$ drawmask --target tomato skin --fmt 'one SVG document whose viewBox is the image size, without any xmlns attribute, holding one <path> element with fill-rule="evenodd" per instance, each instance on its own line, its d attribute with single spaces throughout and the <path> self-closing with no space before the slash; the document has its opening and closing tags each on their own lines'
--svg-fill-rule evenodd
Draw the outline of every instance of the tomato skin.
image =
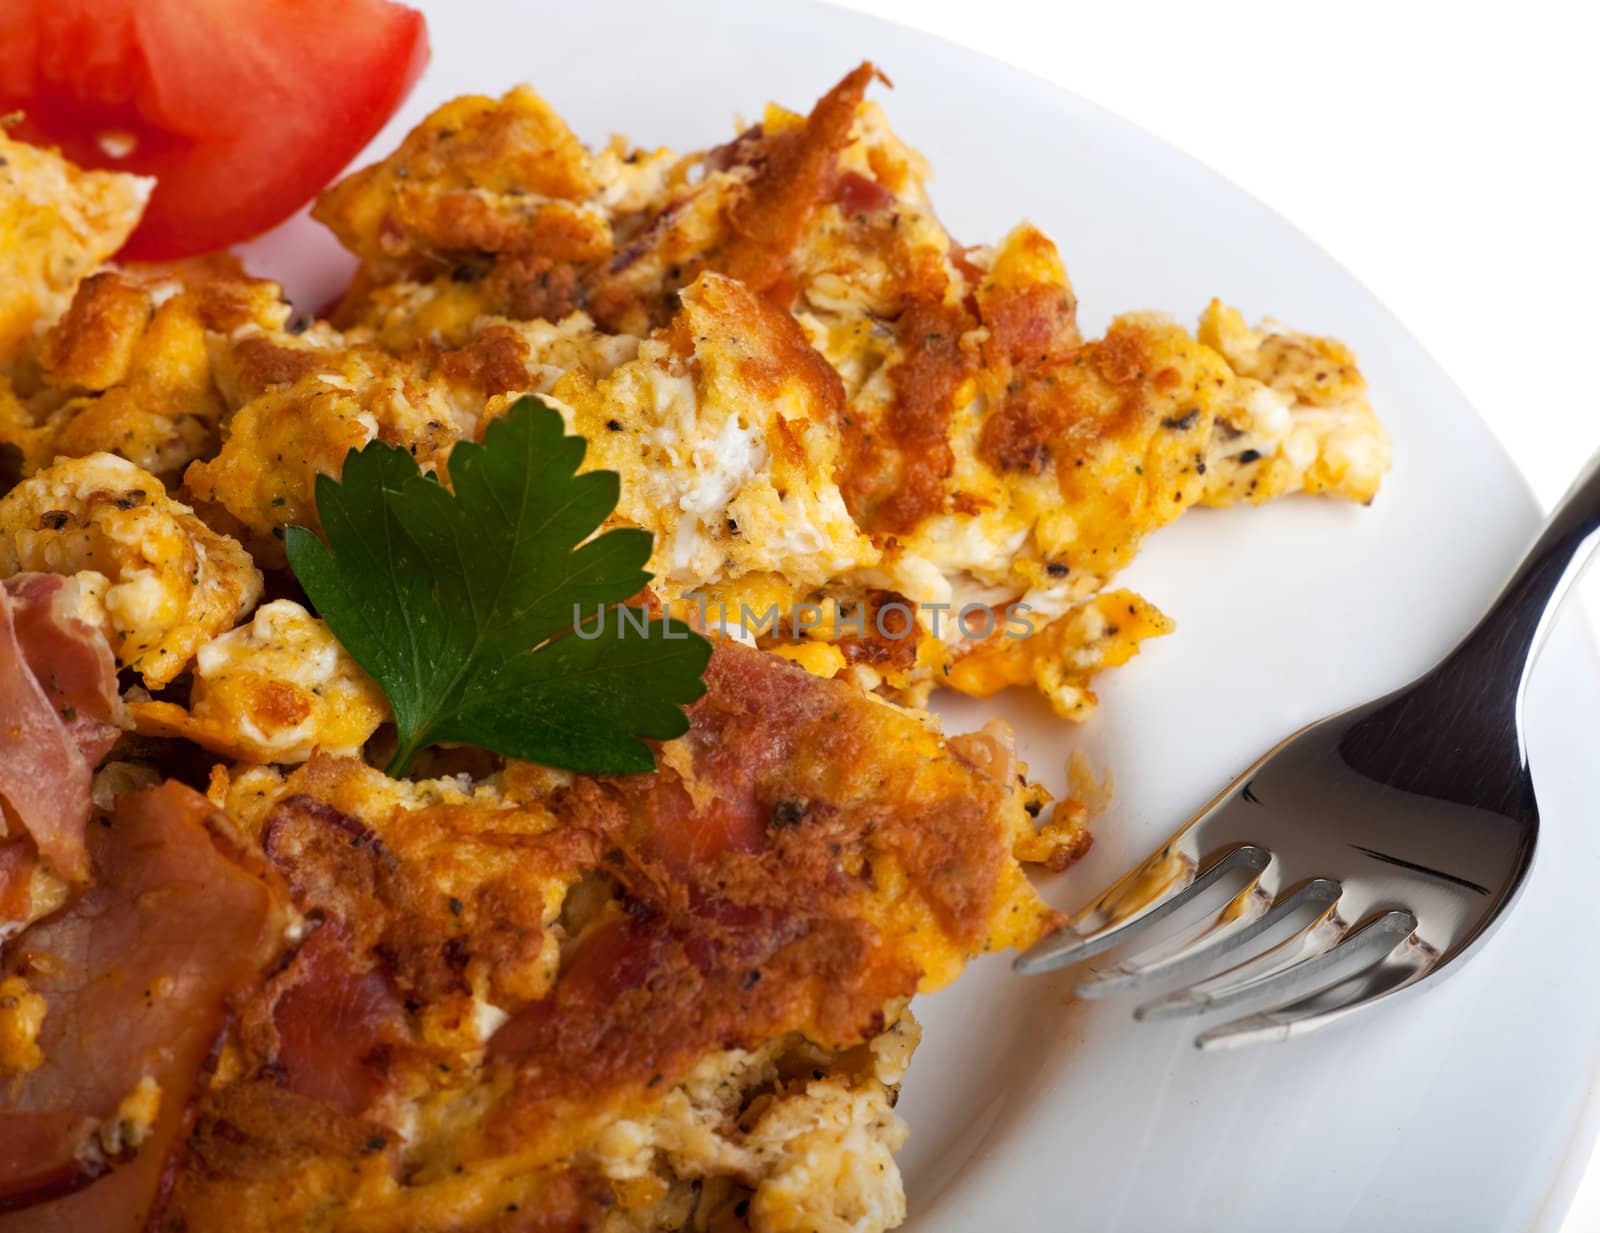
<svg viewBox="0 0 1600 1233">
<path fill-rule="evenodd" d="M 210 251 L 258 234 L 289 216 L 343 169 L 404 101 L 429 58 L 423 15 L 388 0 L 5 0 L 0 6 L 0 113 L 22 112 L 15 136 L 56 146 L 79 165 L 154 175 L 158 181 L 142 223 L 121 255 L 126 258 L 169 259 Z"/>
</svg>

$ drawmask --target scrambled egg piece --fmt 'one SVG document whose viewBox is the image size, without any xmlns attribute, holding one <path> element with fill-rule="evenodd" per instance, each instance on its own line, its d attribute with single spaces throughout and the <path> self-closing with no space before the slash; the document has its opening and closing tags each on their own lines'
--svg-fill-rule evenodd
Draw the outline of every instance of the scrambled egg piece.
<svg viewBox="0 0 1600 1233">
<path fill-rule="evenodd" d="M 1063 718 L 1086 719 L 1097 703 L 1089 682 L 1102 669 L 1118 666 L 1136 654 L 1143 640 L 1171 632 L 1172 622 L 1141 597 L 1125 589 L 1097 593 L 1026 639 L 989 638 L 952 664 L 949 676 L 951 686 L 972 696 L 987 697 L 1008 686 L 1034 684 Z"/>
<path fill-rule="evenodd" d="M 893 1153 L 902 1146 L 910 1130 L 894 1113 L 881 1086 L 857 1086 L 842 1078 L 828 1078 L 807 1084 L 800 1095 L 774 1101 L 763 1111 L 750 1136 L 752 1150 L 773 1160 L 769 1174 L 759 1182 L 751 1199 L 750 1227 L 763 1233 L 871 1233 L 898 1226 L 905 1218 L 905 1199 Z"/>
<path fill-rule="evenodd" d="M 195 657 L 194 680 L 188 709 L 162 701 L 138 702 L 131 708 L 139 730 L 148 734 L 186 738 L 224 757 L 247 762 L 296 763 L 307 760 L 317 748 L 336 755 L 354 755 L 391 715 L 380 688 L 343 649 L 325 625 L 292 600 L 275 600 L 256 609 L 252 620 L 200 646 Z"/>
<path fill-rule="evenodd" d="M 271 388 L 239 409 L 231 418 L 222 448 L 217 457 L 194 463 L 185 474 L 185 487 L 197 504 L 218 506 L 254 535 L 249 546 L 264 563 L 281 567 L 285 560 L 281 548 L 270 541 L 288 523 L 315 526 L 314 483 L 320 473 L 338 477 L 345 455 L 378 437 L 412 446 L 419 460 L 436 466 L 463 432 L 447 405 L 437 403 L 411 378 L 405 366 L 379 353 L 332 352 L 318 370 L 288 385 Z"/>
<path fill-rule="evenodd" d="M 621 1224 L 621 1228 L 681 1228 L 675 1217 L 681 1207 L 705 1229 L 748 1228 L 763 1233 L 876 1233 L 898 1226 L 906 1216 L 903 1189 L 893 1154 L 905 1141 L 909 1129 L 893 1109 L 898 1086 L 921 1031 L 908 1011 L 865 1047 L 863 1070 L 840 1066 L 838 1059 L 781 1040 L 753 1054 L 738 1050 L 710 1055 L 647 1116 L 613 1122 L 596 1138 L 590 1159 L 618 1193 L 624 1208 L 649 1220 Z M 785 1076 L 805 1059 L 813 1064 L 799 1076 Z M 695 1181 L 707 1197 L 696 1202 Z"/>
<path fill-rule="evenodd" d="M 734 280 L 706 273 L 681 293 L 682 309 L 669 332 L 640 343 L 636 357 L 595 382 L 581 373 L 566 374 L 549 388 L 555 401 L 571 409 L 572 428 L 591 442 L 584 466 L 617 469 L 625 478 L 617 518 L 653 531 L 657 548 L 650 564 L 660 593 L 673 598 L 744 575 L 779 576 L 802 593 L 876 562 L 881 552 L 851 519 L 834 476 L 839 450 L 834 420 L 838 405 L 837 378 L 808 345 L 791 317 L 773 310 Z"/>
<path fill-rule="evenodd" d="M 48 1008 L 46 999 L 31 988 L 22 976 L 13 975 L 0 980 L 0 1081 L 37 1069 L 45 1058 L 37 1039 Z"/>
<path fill-rule="evenodd" d="M 263 578 L 236 540 L 212 530 L 190 507 L 171 498 L 157 478 L 121 457 L 100 453 L 60 461 L 16 485 L 0 502 L 0 577 L 28 570 L 74 575 L 84 596 L 84 619 L 104 630 L 120 665 L 135 669 L 151 689 L 166 685 L 188 666 L 199 648 L 250 612 L 261 593 Z"/>
<path fill-rule="evenodd" d="M 427 886 L 425 897 L 432 926 L 417 919 L 400 927 L 475 938 L 472 949 L 454 954 L 449 961 L 460 982 L 428 1014 L 426 1028 L 435 1045 L 481 1051 L 482 1005 L 516 1008 L 548 992 L 561 956 L 558 923 L 569 890 L 583 875 L 570 858 L 565 864 L 539 859 L 540 847 L 561 820 L 537 795 L 549 772 L 536 769 L 474 784 L 468 777 L 396 780 L 354 758 L 338 758 L 323 750 L 289 775 L 270 768 L 243 768 L 213 782 L 212 793 L 240 823 L 263 834 L 274 810 L 287 801 L 313 799 L 366 827 Z M 440 973 L 417 976 L 417 983 L 439 996 L 444 992 Z"/>
<path fill-rule="evenodd" d="M 96 1137 L 103 1152 L 110 1159 L 124 1158 L 139 1147 L 149 1136 L 161 1112 L 162 1089 L 152 1076 L 145 1074 L 120 1102 L 113 1117 L 98 1128 Z"/>
<path fill-rule="evenodd" d="M 468 95 L 445 103 L 426 124 L 409 135 L 391 159 L 352 174 L 318 205 L 318 217 L 341 235 L 362 237 L 362 257 L 376 271 L 402 275 L 422 242 L 439 249 L 493 249 L 499 237 L 511 233 L 530 253 L 556 244 L 565 253 L 582 254 L 607 241 L 604 215 L 589 203 L 600 187 L 590 170 L 588 156 L 558 116 L 528 87 L 516 87 L 500 102 Z"/>
<path fill-rule="evenodd" d="M 101 271 L 83 281 L 62 318 L 44 335 L 39 346 L 40 384 L 9 425 L 0 425 L 0 437 L 20 447 L 25 474 L 47 467 L 57 456 L 78 457 L 102 451 L 120 455 L 162 479 L 175 482 L 190 461 L 214 453 L 222 421 L 230 409 L 217 386 L 213 370 L 215 354 L 228 346 L 228 335 L 249 326 L 278 332 L 290 314 L 276 284 L 244 276 L 233 259 L 223 256 L 163 267 Z"/>
<path fill-rule="evenodd" d="M 27 385 L 32 349 L 41 333 L 61 315 L 79 282 L 119 249 L 137 223 L 154 182 L 147 178 L 112 172 L 81 170 L 57 153 L 10 139 L 0 122 L 0 375 Z"/>
<path fill-rule="evenodd" d="M 521 85 L 499 100 L 470 95 L 448 102 L 411 133 L 391 158 L 354 174 L 324 194 L 313 214 L 363 258 L 364 268 L 346 301 L 354 306 L 370 289 L 431 273 L 460 253 L 467 260 L 449 270 L 461 294 L 443 297 L 447 303 L 466 303 L 465 312 L 435 314 L 433 321 L 482 315 L 484 301 L 470 285 L 485 274 L 495 279 L 491 297 L 513 301 L 515 317 L 559 319 L 578 307 L 572 266 L 609 259 L 619 238 L 640 225 L 670 176 L 682 182 L 688 171 L 666 152 L 629 151 L 618 142 L 592 157 L 550 107 L 529 88 Z M 506 269 L 489 271 L 484 255 L 502 258 Z M 350 324 L 354 309 L 335 315 L 339 324 Z"/>
<path fill-rule="evenodd" d="M 224 369 L 225 383 L 239 398 L 217 455 L 189 466 L 184 485 L 199 506 L 216 508 L 247 531 L 249 545 L 262 563 L 279 568 L 284 560 L 280 539 L 285 524 L 317 526 L 313 491 L 317 475 L 339 476 L 345 454 L 375 439 L 407 448 L 425 469 L 442 472 L 453 443 L 480 435 L 483 423 L 524 393 L 547 389 L 563 372 L 603 372 L 637 349 L 633 339 L 620 346 L 574 323 L 558 327 L 487 320 L 457 347 L 420 344 L 396 355 L 365 341 L 361 332 L 346 338 L 324 329 L 294 339 L 253 332 Z"/>
<path fill-rule="evenodd" d="M 1234 385 L 1234 406 L 1219 419 L 1211 451 L 1212 471 L 1203 500 L 1210 505 L 1227 505 L 1239 500 L 1258 502 L 1296 491 L 1330 494 L 1370 503 L 1390 462 L 1390 440 L 1371 407 L 1353 353 L 1338 340 L 1306 336 L 1269 321 L 1251 330 L 1239 312 L 1214 300 L 1202 317 L 1198 338 L 1223 355 L 1239 378 Z"/>
</svg>

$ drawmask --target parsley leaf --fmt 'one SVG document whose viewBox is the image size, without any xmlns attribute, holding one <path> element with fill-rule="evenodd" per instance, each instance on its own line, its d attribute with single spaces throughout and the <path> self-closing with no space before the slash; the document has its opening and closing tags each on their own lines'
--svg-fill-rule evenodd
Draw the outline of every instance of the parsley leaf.
<svg viewBox="0 0 1600 1233">
<path fill-rule="evenodd" d="M 400 741 L 387 772 L 403 775 L 419 751 L 438 742 L 458 742 L 546 765 L 598 775 L 652 771 L 654 755 L 641 738 L 668 739 L 687 731 L 682 707 L 700 696 L 711 644 L 682 624 L 615 607 L 647 585 L 652 538 L 646 530 L 615 529 L 589 539 L 615 507 L 621 487 L 615 471 L 576 472 L 587 447 L 582 437 L 568 436 L 558 412 L 528 396 L 489 424 L 482 444 L 459 441 L 448 458 L 453 492 L 421 470 L 407 451 L 376 441 L 347 456 L 340 481 L 319 475 L 314 499 L 327 543 L 305 527 L 289 527 L 285 546 L 296 578 L 340 642 L 380 685 L 393 707 Z"/>
</svg>

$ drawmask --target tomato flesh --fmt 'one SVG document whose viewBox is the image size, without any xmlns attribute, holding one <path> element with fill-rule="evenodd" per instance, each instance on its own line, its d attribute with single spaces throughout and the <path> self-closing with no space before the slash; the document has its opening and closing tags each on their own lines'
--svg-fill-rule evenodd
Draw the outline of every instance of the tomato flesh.
<svg viewBox="0 0 1600 1233">
<path fill-rule="evenodd" d="M 428 59 L 426 28 L 421 14 L 387 0 L 6 0 L 0 7 L 0 113 L 23 113 L 13 132 L 25 140 L 55 145 L 79 165 L 154 175 L 158 181 L 143 221 L 122 254 L 129 258 L 167 259 L 209 251 L 260 233 L 293 213 L 345 167 L 403 102 Z"/>
</svg>

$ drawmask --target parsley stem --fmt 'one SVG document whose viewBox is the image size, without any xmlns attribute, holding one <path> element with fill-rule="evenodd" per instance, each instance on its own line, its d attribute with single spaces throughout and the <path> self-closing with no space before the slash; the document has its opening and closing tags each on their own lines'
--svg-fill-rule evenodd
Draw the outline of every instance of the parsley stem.
<svg viewBox="0 0 1600 1233">
<path fill-rule="evenodd" d="M 392 778 L 402 778 L 408 773 L 415 758 L 429 743 L 425 738 L 425 733 L 413 733 L 410 739 L 401 743 L 385 768 L 385 774 Z"/>
</svg>

